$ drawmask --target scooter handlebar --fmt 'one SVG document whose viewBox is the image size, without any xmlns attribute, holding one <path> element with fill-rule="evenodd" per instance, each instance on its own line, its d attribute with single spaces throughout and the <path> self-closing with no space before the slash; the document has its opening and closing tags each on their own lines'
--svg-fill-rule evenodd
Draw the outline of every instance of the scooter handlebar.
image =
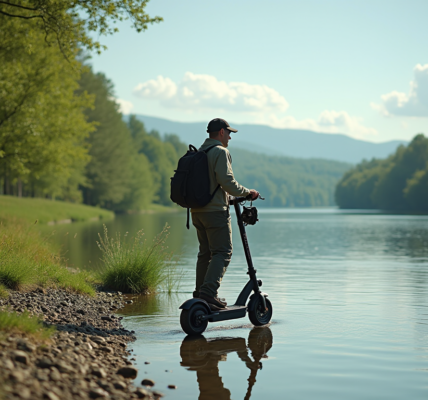
<svg viewBox="0 0 428 400">
<path fill-rule="evenodd" d="M 245 197 L 230 197 L 229 200 L 229 204 L 232 205 L 236 203 L 241 203 L 247 201 L 251 201 L 251 194 Z M 265 198 L 264 198 L 259 194 L 253 201 L 258 199 L 265 200 Z"/>
</svg>

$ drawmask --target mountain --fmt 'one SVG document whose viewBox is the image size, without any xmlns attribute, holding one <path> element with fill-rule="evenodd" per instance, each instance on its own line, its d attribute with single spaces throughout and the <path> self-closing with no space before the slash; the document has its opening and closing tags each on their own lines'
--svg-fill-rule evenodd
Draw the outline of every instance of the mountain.
<svg viewBox="0 0 428 400">
<path fill-rule="evenodd" d="M 360 162 L 364 159 L 384 158 L 393 153 L 400 144 L 407 144 L 407 142 L 398 140 L 379 143 L 374 143 L 352 138 L 343 134 L 333 134 L 319 133 L 307 130 L 285 129 L 277 129 L 261 125 L 239 124 L 231 125 L 237 128 L 239 132 L 232 135 L 232 139 L 229 145 L 230 149 L 240 148 L 270 155 L 282 155 L 297 158 L 317 158 L 340 161 L 354 164 Z M 183 123 L 160 118 L 141 115 L 137 115 L 138 119 L 144 123 L 147 130 L 158 130 L 161 134 L 168 133 L 176 133 L 183 142 L 199 146 L 207 136 L 206 130 L 207 122 Z"/>
</svg>

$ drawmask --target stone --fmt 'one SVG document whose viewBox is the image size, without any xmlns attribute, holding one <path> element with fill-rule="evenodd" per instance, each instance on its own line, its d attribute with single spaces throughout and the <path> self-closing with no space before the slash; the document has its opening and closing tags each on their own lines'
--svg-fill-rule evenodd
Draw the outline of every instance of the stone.
<svg viewBox="0 0 428 400">
<path fill-rule="evenodd" d="M 134 393 L 136 394 L 138 398 L 148 398 L 150 397 L 150 393 L 146 390 L 142 388 L 137 388 Z"/>
<path fill-rule="evenodd" d="M 122 376 L 126 378 L 134 379 L 137 377 L 138 371 L 136 368 L 127 366 L 129 367 L 124 367 L 120 368 L 117 372 L 117 374 Z"/>
<path fill-rule="evenodd" d="M 65 361 L 59 361 L 59 362 L 55 364 L 55 366 L 60 372 L 65 373 L 71 373 L 75 371 L 75 370 L 72 366 L 68 365 Z"/>
<path fill-rule="evenodd" d="M 61 381 L 62 378 L 60 373 L 57 368 L 53 367 L 52 368 L 52 369 L 49 376 L 50 376 L 50 380 L 55 381 Z"/>
<path fill-rule="evenodd" d="M 18 396 L 22 399 L 29 399 L 33 396 L 31 396 L 31 391 L 26 387 L 22 387 L 19 389 Z"/>
<path fill-rule="evenodd" d="M 43 398 L 49 400 L 61 400 L 56 394 L 51 391 L 47 391 L 49 392 L 44 393 Z"/>
<path fill-rule="evenodd" d="M 91 374 L 100 378 L 104 378 L 108 376 L 107 375 L 106 371 L 102 368 L 97 367 L 93 367 L 91 370 Z"/>
<path fill-rule="evenodd" d="M 155 382 L 153 380 L 149 379 L 143 379 L 141 383 L 142 385 L 151 387 L 155 385 Z"/>
<path fill-rule="evenodd" d="M 164 396 L 164 394 L 160 392 L 156 391 L 154 391 L 152 392 L 154 397 L 157 398 L 165 397 Z"/>
<path fill-rule="evenodd" d="M 21 350 L 17 350 L 13 352 L 12 353 L 12 357 L 15 361 L 28 365 L 29 361 L 29 359 L 28 354 Z"/>
<path fill-rule="evenodd" d="M 100 346 L 100 348 L 99 349 L 104 352 L 109 353 L 113 353 L 113 349 L 109 347 L 105 346 Z"/>
<path fill-rule="evenodd" d="M 14 370 L 16 371 L 12 371 L 9 375 L 9 379 L 15 382 L 22 382 L 25 380 L 25 376 L 23 372 L 19 370 Z"/>
<path fill-rule="evenodd" d="M 114 382 L 113 385 L 115 389 L 121 390 L 125 390 L 127 386 L 124 382 L 117 381 L 119 382 Z"/>
<path fill-rule="evenodd" d="M 33 352 L 36 350 L 36 346 L 32 344 L 27 342 L 26 340 L 20 339 L 17 342 L 17 347 L 20 351 L 21 350 L 28 352 Z"/>
<path fill-rule="evenodd" d="M 168 385 L 168 388 L 171 389 L 177 389 L 177 386 L 175 385 Z"/>
<path fill-rule="evenodd" d="M 53 364 L 51 360 L 45 357 L 40 359 L 39 359 L 37 363 L 37 366 L 41 368 L 49 368 L 54 365 Z"/>
<path fill-rule="evenodd" d="M 100 398 L 104 398 L 109 397 L 109 393 L 103 389 L 101 388 L 94 388 L 89 391 L 89 397 L 93 399 Z"/>
</svg>

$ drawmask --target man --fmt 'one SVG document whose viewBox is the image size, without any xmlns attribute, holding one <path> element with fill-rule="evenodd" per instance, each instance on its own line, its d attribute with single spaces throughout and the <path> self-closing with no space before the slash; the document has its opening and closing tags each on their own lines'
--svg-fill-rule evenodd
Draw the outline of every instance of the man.
<svg viewBox="0 0 428 400">
<path fill-rule="evenodd" d="M 219 286 L 232 257 L 232 239 L 231 222 L 229 210 L 228 195 L 237 196 L 249 196 L 253 199 L 257 198 L 259 194 L 256 190 L 243 187 L 235 180 L 232 169 L 230 153 L 227 149 L 231 132 L 238 132 L 230 126 L 224 119 L 216 118 L 209 122 L 207 129 L 209 136 L 198 150 L 205 150 L 213 146 L 207 153 L 210 182 L 210 193 L 215 193 L 213 198 L 205 207 L 191 209 L 193 224 L 196 228 L 199 245 L 196 273 L 196 286 L 193 296 L 198 297 L 208 302 L 213 310 L 225 308 L 227 303 L 217 297 Z"/>
</svg>

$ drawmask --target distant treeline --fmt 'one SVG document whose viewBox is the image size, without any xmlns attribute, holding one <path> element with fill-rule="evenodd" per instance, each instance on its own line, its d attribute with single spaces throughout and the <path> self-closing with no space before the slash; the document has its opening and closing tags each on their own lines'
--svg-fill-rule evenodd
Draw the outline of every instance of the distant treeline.
<svg viewBox="0 0 428 400">
<path fill-rule="evenodd" d="M 236 179 L 245 186 L 258 190 L 267 199 L 259 206 L 284 207 L 299 207 L 334 206 L 334 189 L 337 182 L 349 168 L 352 164 L 334 161 L 318 159 L 299 159 L 281 156 L 271 156 L 263 154 L 259 154 L 240 149 L 230 149 L 233 160 L 233 168 Z"/>
<path fill-rule="evenodd" d="M 394 154 L 386 159 L 374 159 L 370 161 L 364 161 L 346 173 L 336 186 L 335 195 L 336 202 L 340 208 L 371 209 L 381 209 L 395 211 L 428 212 L 428 139 L 419 133 L 407 147 L 403 145 L 399 146 Z"/>
</svg>

